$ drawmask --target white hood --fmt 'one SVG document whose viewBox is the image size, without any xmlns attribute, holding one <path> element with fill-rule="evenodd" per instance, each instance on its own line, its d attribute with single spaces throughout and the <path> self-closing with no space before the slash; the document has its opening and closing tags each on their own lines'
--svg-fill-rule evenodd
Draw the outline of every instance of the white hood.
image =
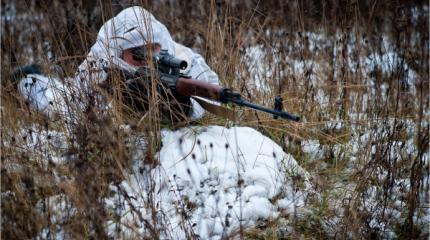
<svg viewBox="0 0 430 240">
<path fill-rule="evenodd" d="M 101 28 L 98 34 L 96 42 L 92 47 L 91 51 L 96 59 L 100 58 L 105 59 L 114 64 L 123 67 L 132 67 L 121 59 L 120 56 L 123 50 L 144 45 L 150 43 L 159 43 L 163 49 L 174 55 L 174 45 L 175 43 L 166 27 L 155 18 L 152 14 L 141 7 L 135 6 L 126 9 L 122 11 L 115 17 L 107 21 Z"/>
</svg>

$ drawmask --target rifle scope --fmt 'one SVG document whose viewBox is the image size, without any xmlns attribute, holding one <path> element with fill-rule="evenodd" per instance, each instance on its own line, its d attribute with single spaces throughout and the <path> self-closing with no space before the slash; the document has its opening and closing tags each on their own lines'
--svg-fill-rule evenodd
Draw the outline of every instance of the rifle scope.
<svg viewBox="0 0 430 240">
<path fill-rule="evenodd" d="M 161 50 L 161 52 L 155 55 L 154 58 L 154 60 L 158 63 L 156 64 L 164 65 L 171 68 L 178 68 L 182 70 L 184 70 L 186 69 L 188 64 L 187 63 L 186 61 L 176 58 L 168 53 L 167 50 Z"/>
</svg>

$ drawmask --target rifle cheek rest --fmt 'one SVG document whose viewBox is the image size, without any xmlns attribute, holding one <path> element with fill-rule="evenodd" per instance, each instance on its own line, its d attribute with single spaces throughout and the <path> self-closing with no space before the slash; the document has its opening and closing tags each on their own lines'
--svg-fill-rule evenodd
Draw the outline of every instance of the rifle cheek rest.
<svg viewBox="0 0 430 240">
<path fill-rule="evenodd" d="M 220 97 L 221 87 L 217 85 L 213 84 L 206 83 L 201 81 L 194 80 L 189 78 L 179 78 L 176 85 L 176 91 L 180 94 L 186 96 L 197 96 L 205 98 L 216 101 L 220 101 Z"/>
</svg>

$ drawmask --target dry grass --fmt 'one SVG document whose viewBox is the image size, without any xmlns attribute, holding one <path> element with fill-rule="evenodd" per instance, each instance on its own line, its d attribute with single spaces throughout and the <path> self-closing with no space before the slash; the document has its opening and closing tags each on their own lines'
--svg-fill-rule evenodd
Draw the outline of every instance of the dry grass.
<svg viewBox="0 0 430 240">
<path fill-rule="evenodd" d="M 283 96 L 285 108 L 304 117 L 300 123 L 273 120 L 270 116 L 245 110 L 244 119 L 237 124 L 256 128 L 276 141 L 312 174 L 315 187 L 322 197 L 309 200 L 313 216 L 306 221 L 295 222 L 287 232 L 275 231 L 284 227 L 282 221 L 268 223 L 266 227 L 246 230 L 244 237 L 256 239 L 328 238 L 327 229 L 333 229 L 332 236 L 357 239 L 387 237 L 392 230 L 400 239 L 428 238 L 428 230 L 419 223 L 429 211 L 429 120 L 429 28 L 428 3 L 421 1 L 244 1 L 114 1 L 108 4 L 95 1 L 2 1 L 1 68 L 2 83 L 1 100 L 1 180 L 2 238 L 7 239 L 26 239 L 35 237 L 43 228 L 52 228 L 54 224 L 46 198 L 60 193 L 70 197 L 69 207 L 73 206 L 77 213 L 60 223 L 73 238 L 107 238 L 103 222 L 116 217 L 104 208 L 103 198 L 110 195 L 108 185 L 122 180 L 130 165 L 132 149 L 125 141 L 128 137 L 119 125 L 131 122 L 133 131 L 145 133 L 149 140 L 148 150 L 142 160 L 149 164 L 158 163 L 153 157 L 160 147 L 160 114 L 156 111 L 149 111 L 142 125 L 141 115 L 126 114 L 118 92 L 114 92 L 113 110 L 105 113 L 94 107 L 81 114 L 75 131 L 66 137 L 71 145 L 62 151 L 53 144 L 33 144 L 30 139 L 33 133 L 22 130 L 31 128 L 42 132 L 62 128 L 61 122 L 48 120 L 30 109 L 17 95 L 7 78 L 15 67 L 32 62 L 38 62 L 48 74 L 72 76 L 93 42 L 100 25 L 123 8 L 136 2 L 151 11 L 159 20 L 167 25 L 175 40 L 200 51 L 220 77 L 222 84 L 238 90 L 251 101 L 270 106 L 276 94 Z M 47 164 L 47 148 L 56 151 L 73 152 L 77 158 L 72 164 L 63 165 Z M 319 148 L 317 157 L 303 150 L 310 140 L 318 140 Z M 222 119 L 210 115 L 196 124 L 226 124 Z M 160 237 L 154 220 L 148 226 L 150 237 Z M 153 88 L 149 103 L 156 108 L 161 101 Z M 56 57 L 50 60 L 43 45 L 47 41 Z M 258 52 L 258 62 L 248 62 L 247 57 Z M 7 21 L 8 13 L 16 13 L 14 21 Z M 324 226 L 336 217 L 338 221 L 332 226 Z M 386 54 L 386 58 L 376 62 L 375 57 Z M 42 204 L 45 211 L 36 210 L 36 204 Z M 63 73 L 59 73 L 53 65 L 61 66 Z M 391 214 L 394 208 L 399 215 Z M 55 169 L 61 176 L 53 175 Z"/>
</svg>

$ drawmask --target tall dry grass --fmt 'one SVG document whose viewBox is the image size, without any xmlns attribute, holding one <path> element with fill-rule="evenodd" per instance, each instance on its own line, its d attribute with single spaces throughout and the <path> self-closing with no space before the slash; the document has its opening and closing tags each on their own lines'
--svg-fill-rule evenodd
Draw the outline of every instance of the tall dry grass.
<svg viewBox="0 0 430 240">
<path fill-rule="evenodd" d="M 74 0 L 64 2 L 58 1 L 2 1 L 1 63 L 2 89 L 1 94 L 2 148 L 1 181 L 2 237 L 6 239 L 32 239 L 45 227 L 55 232 L 49 203 L 43 200 L 61 193 L 69 199 L 64 209 L 77 208 L 72 218 L 56 220 L 74 238 L 107 238 L 104 222 L 119 217 L 105 209 L 103 199 L 110 195 L 108 184 L 122 181 L 131 163 L 133 145 L 125 141 L 131 137 L 120 128 L 121 124 L 130 123 L 134 132 L 142 132 L 148 137 L 149 147 L 141 160 L 149 164 L 158 164 L 154 156 L 160 145 L 160 115 L 152 111 L 141 125 L 141 115 L 125 114 L 118 93 L 114 95 L 114 109 L 107 113 L 94 108 L 80 114 L 80 120 L 73 133 L 66 136 L 70 145 L 63 150 L 51 142 L 36 144 L 31 131 L 46 132 L 63 128 L 60 122 L 50 120 L 35 112 L 20 99 L 8 78 L 15 67 L 32 62 L 38 62 L 47 74 L 61 77 L 72 76 L 91 46 L 102 23 L 126 7 L 135 4 L 144 6 L 169 28 L 175 40 L 199 51 L 219 76 L 222 84 L 236 89 L 253 102 L 271 106 L 276 95 L 282 95 L 286 109 L 302 116 L 303 121 L 297 124 L 273 119 L 267 115 L 245 110 L 244 119 L 236 124 L 255 127 L 276 141 L 312 174 L 315 187 L 320 196 L 309 200 L 309 208 L 313 214 L 306 221 L 296 220 L 289 232 L 281 234 L 277 229 L 282 227 L 282 221 L 271 223 L 264 229 L 247 229 L 240 236 L 252 238 L 351 238 L 355 239 L 388 237 L 393 232 L 401 239 L 427 238 L 429 233 L 419 222 L 428 216 L 429 194 L 429 31 L 428 2 L 422 1 L 230 1 L 119 1 L 103 2 Z M 50 151 L 59 151 L 63 154 L 72 153 L 76 158 L 72 163 L 59 166 L 45 161 Z M 147 223 L 148 235 L 157 239 L 160 233 L 156 223 L 157 219 Z M 222 119 L 209 116 L 194 124 L 226 124 Z M 303 149 L 317 142 L 314 154 Z M 158 104 L 156 94 L 151 94 L 150 104 Z"/>
</svg>

